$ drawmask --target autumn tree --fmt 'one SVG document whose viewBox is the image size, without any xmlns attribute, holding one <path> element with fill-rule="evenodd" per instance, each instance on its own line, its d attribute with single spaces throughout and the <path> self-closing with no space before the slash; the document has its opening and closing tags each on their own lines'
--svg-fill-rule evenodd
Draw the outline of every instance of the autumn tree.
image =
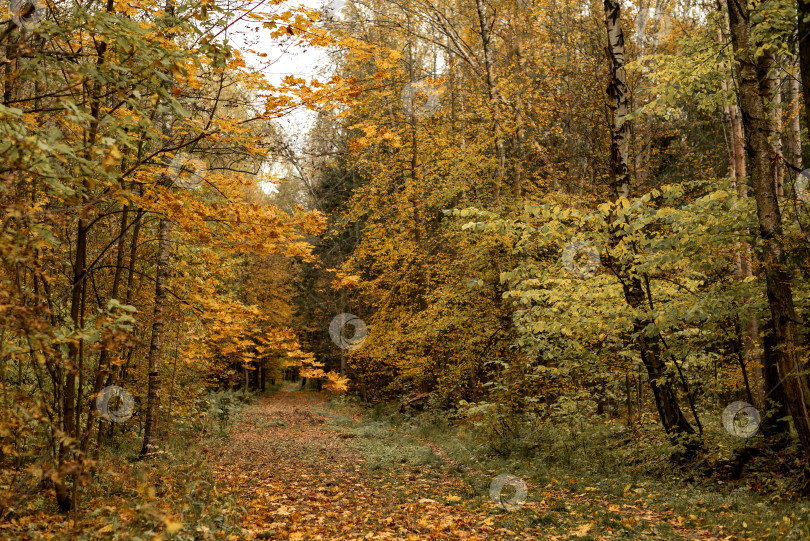
<svg viewBox="0 0 810 541">
<path fill-rule="evenodd" d="M 284 211 L 248 200 L 247 189 L 261 178 L 262 165 L 273 156 L 262 143 L 273 118 L 289 106 L 341 92 L 336 86 L 272 85 L 246 67 L 242 55 L 219 36 L 230 23 L 223 5 L 170 3 L 167 10 L 148 3 L 107 3 L 76 6 L 25 4 L 36 13 L 15 13 L 2 34 L 5 61 L 0 129 L 4 132 L 2 202 L 3 357 L 3 417 L 13 429 L 3 435 L 4 461 L 52 484 L 59 509 L 77 512 L 83 484 L 90 480 L 92 441 L 101 446 L 110 434 L 110 386 L 122 387 L 132 400 L 120 413 L 122 422 L 133 416 L 146 419 L 145 453 L 158 445 L 160 417 L 170 415 L 157 398 L 174 386 L 178 369 L 192 377 L 204 376 L 186 364 L 208 357 L 209 349 L 234 353 L 245 363 L 272 355 L 305 357 L 288 326 L 269 319 L 229 281 L 242 253 L 307 260 L 312 250 L 306 239 L 324 226 L 318 212 Z M 312 26 L 312 12 L 281 11 L 252 19 L 274 39 L 329 42 L 324 33 Z M 174 365 L 170 377 L 162 378 L 158 372 L 168 359 Z M 185 407 L 191 401 L 169 396 L 167 406 Z M 144 412 L 134 410 L 136 399 L 148 406 Z"/>
</svg>

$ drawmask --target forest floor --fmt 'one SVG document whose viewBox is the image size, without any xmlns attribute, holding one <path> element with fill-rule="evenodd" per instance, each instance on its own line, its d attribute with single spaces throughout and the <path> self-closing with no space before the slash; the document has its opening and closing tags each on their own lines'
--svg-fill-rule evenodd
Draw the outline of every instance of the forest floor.
<svg viewBox="0 0 810 541">
<path fill-rule="evenodd" d="M 396 404 L 365 408 L 347 398 L 297 390 L 297 384 L 290 384 L 246 407 L 241 399 L 231 412 L 220 403 L 210 411 L 224 423 L 196 426 L 194 435 L 179 433 L 165 443 L 165 449 L 149 460 L 138 459 L 140 438 L 135 430 L 123 434 L 104 454 L 104 467 L 93 472 L 94 482 L 85 489 L 80 512 L 63 515 L 56 509 L 52 496 L 32 486 L 27 497 L 6 508 L 0 524 L 0 540 L 130 540 L 135 541 L 296 539 L 300 540 L 421 539 L 663 540 L 690 539 L 797 541 L 810 538 L 810 507 L 807 500 L 791 489 L 794 472 L 783 464 L 787 456 L 761 454 L 741 478 L 729 479 L 703 459 L 682 469 L 667 464 L 665 453 L 626 442 L 627 436 L 620 425 L 603 424 L 594 428 L 614 430 L 601 440 L 586 425 L 577 432 L 554 432 L 554 425 L 537 426 L 543 437 L 529 454 L 495 452 L 479 426 L 448 422 L 443 412 L 398 413 Z M 505 473 L 525 481 L 525 497 L 517 500 L 513 488 L 491 496 L 491 483 Z M 0 513 L 5 504 L 0 491 Z"/>
<path fill-rule="evenodd" d="M 501 472 L 471 468 L 454 463 L 436 444 L 405 434 L 382 436 L 380 431 L 363 428 L 359 410 L 330 403 L 318 393 L 293 390 L 289 385 L 275 395 L 263 398 L 245 410 L 230 431 L 229 437 L 207 451 L 218 489 L 229 493 L 246 508 L 243 523 L 247 536 L 256 539 L 681 539 L 742 539 L 715 524 L 694 524 L 696 516 L 681 516 L 671 509 L 650 503 L 635 490 L 607 497 L 592 488 L 553 479 L 542 487 L 527 483 L 527 499 L 511 510 L 498 506 L 489 498 L 489 482 Z M 368 460 L 375 450 L 395 454 L 398 447 L 416 449 L 423 459 L 414 461 L 404 457 L 387 461 Z"/>
</svg>

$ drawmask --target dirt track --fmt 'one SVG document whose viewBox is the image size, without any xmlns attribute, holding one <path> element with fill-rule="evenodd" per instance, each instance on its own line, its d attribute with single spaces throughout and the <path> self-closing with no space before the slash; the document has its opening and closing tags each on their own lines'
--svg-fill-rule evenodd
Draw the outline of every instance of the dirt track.
<svg viewBox="0 0 810 541">
<path fill-rule="evenodd" d="M 505 513 L 484 497 L 474 501 L 460 495 L 469 493 L 469 485 L 448 470 L 429 466 L 388 468 L 370 471 L 363 459 L 346 441 L 354 436 L 330 428 L 330 420 L 321 413 L 329 406 L 320 394 L 293 390 L 291 386 L 247 409 L 212 458 L 219 490 L 233 493 L 247 510 L 245 526 L 252 538 L 285 539 L 552 539 L 581 538 L 598 539 L 629 538 L 616 531 L 600 531 L 591 522 L 596 512 L 607 514 L 630 527 L 643 521 L 652 526 L 666 522 L 673 528 L 674 538 L 714 539 L 707 531 L 685 529 L 675 516 L 633 505 L 611 505 L 594 495 L 575 494 L 556 487 L 531 488 L 538 497 L 530 497 L 520 512 L 522 517 L 552 515 L 549 505 L 553 505 L 564 521 L 549 522 L 533 519 L 523 521 L 520 533 L 501 527 Z"/>
</svg>

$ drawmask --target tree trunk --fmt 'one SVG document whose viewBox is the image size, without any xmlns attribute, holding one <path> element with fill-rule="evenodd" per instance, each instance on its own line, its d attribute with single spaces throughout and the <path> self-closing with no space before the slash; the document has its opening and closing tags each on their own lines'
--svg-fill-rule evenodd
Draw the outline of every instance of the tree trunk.
<svg viewBox="0 0 810 541">
<path fill-rule="evenodd" d="M 419 181 L 418 128 L 418 123 L 415 111 L 411 110 L 411 138 L 409 168 L 410 188 L 406 188 L 412 208 L 412 212 L 414 252 L 414 274 L 415 280 L 414 301 L 419 311 L 424 311 L 428 307 L 426 298 L 427 272 L 421 252 L 423 243 L 422 232 L 423 225 L 421 216 L 423 204 L 422 191 L 418 187 L 422 185 Z M 411 19 L 408 15 L 408 25 L 409 39 L 408 43 L 409 61 L 409 80 L 414 81 L 414 63 L 411 38 L 410 40 Z"/>
<path fill-rule="evenodd" d="M 771 99 L 771 116 L 773 124 L 773 135 L 771 142 L 776 158 L 772 162 L 774 182 L 774 187 L 778 202 L 783 201 L 783 189 L 785 166 L 782 158 L 783 154 L 782 135 L 783 126 L 782 115 L 782 92 L 781 85 L 782 79 L 777 73 L 770 73 L 766 79 L 768 95 Z"/>
<path fill-rule="evenodd" d="M 129 226 L 128 219 L 130 206 L 127 204 L 123 208 L 119 232 L 115 266 L 112 286 L 110 296 L 111 299 L 117 299 L 121 281 L 125 254 L 126 240 L 126 233 Z M 98 394 L 101 390 L 104 383 L 106 373 L 108 380 L 110 376 L 109 364 L 110 350 L 106 348 L 101 352 L 93 388 L 92 394 Z M 89 447 L 89 443 L 91 432 L 89 424 L 95 420 L 94 410 L 91 406 L 88 415 L 88 429 L 82 444 L 82 452 L 86 453 Z M 103 424 L 99 420 L 98 431 L 97 444 L 101 445 L 103 438 Z"/>
<path fill-rule="evenodd" d="M 497 160 L 493 198 L 496 204 L 499 200 L 501 188 L 505 177 L 505 148 L 502 131 L 500 125 L 500 116 L 499 96 L 494 71 L 494 54 L 491 43 L 492 38 L 490 21 L 487 12 L 487 7 L 484 0 L 475 0 L 478 15 L 479 29 L 483 49 L 488 100 L 493 117 L 492 122 L 492 127 L 495 138 L 495 144 Z"/>
<path fill-rule="evenodd" d="M 802 167 L 801 138 L 801 123 L 800 80 L 795 76 L 788 76 L 789 92 L 789 128 L 786 134 L 786 145 L 788 153 L 787 158 L 791 167 L 801 171 Z"/>
<path fill-rule="evenodd" d="M 144 432 L 143 446 L 140 453 L 141 457 L 153 452 L 157 449 L 158 428 L 160 400 L 160 373 L 163 349 L 162 338 L 167 297 L 166 286 L 171 250 L 170 239 L 171 223 L 166 215 L 160 217 L 158 228 L 158 249 L 156 269 L 154 311 L 148 365 L 148 384 L 146 414 Z M 162 130 L 167 139 L 171 139 L 171 118 L 170 113 L 164 113 L 162 120 Z M 167 17 L 174 18 L 175 14 L 175 0 L 166 0 L 165 11 Z M 170 89 L 173 85 L 173 75 L 165 85 Z"/>
<path fill-rule="evenodd" d="M 630 270 L 631 262 L 626 260 L 614 261 L 607 260 L 613 264 L 613 269 L 622 284 L 626 302 L 637 314 L 634 321 L 634 331 L 637 336 L 636 343 L 648 374 L 656 405 L 665 431 L 673 436 L 682 433 L 694 434 L 694 429 L 685 417 L 679 407 L 675 388 L 666 372 L 666 365 L 663 359 L 662 343 L 659 336 L 647 337 L 645 331 L 650 321 L 646 313 L 646 294 L 641 278 Z M 626 84 L 624 38 L 620 22 L 620 5 L 618 0 L 604 0 L 604 6 L 610 64 L 610 81 L 607 88 L 607 104 L 610 111 L 611 150 L 610 161 L 610 185 L 618 198 L 628 198 L 630 193 L 630 180 L 628 162 L 630 135 L 630 123 L 624 121 L 628 111 L 628 97 Z M 609 219 L 611 249 L 617 245 L 622 235 L 621 229 L 614 226 L 616 215 L 614 210 Z"/>
<path fill-rule="evenodd" d="M 620 22 L 620 13 L 621 9 L 619 0 L 604 0 L 604 6 L 608 45 L 607 49 L 610 62 L 610 81 L 607 88 L 607 104 L 610 111 L 611 148 L 610 155 L 610 183 L 618 197 L 628 198 L 630 182 L 628 163 L 630 136 L 630 123 L 625 121 L 628 110 L 628 98 L 626 82 L 624 41 L 623 31 Z"/>
<path fill-rule="evenodd" d="M 148 388 L 146 414 L 143 445 L 140 454 L 144 456 L 154 451 L 156 447 L 158 424 L 160 392 L 160 370 L 162 358 L 162 338 L 164 323 L 167 294 L 166 287 L 170 254 L 170 223 L 167 217 L 161 217 L 159 221 L 158 234 L 158 258 L 157 263 L 155 299 L 151 340 L 149 352 L 148 381 Z"/>
<path fill-rule="evenodd" d="M 765 394 L 763 402 L 765 406 L 773 405 L 774 409 L 772 416 L 768 422 L 764 423 L 763 430 L 767 435 L 787 435 L 790 431 L 789 423 L 785 419 L 789 413 L 786 407 L 787 400 L 780 380 L 778 366 L 778 357 L 776 349 L 776 341 L 773 321 L 769 320 L 764 326 Z"/>
<path fill-rule="evenodd" d="M 798 30 L 798 37 L 799 59 L 801 86 L 804 103 L 804 110 L 806 125 L 810 128 L 810 36 L 810 0 L 797 0 Z"/>
<path fill-rule="evenodd" d="M 260 390 L 263 394 L 266 390 L 266 366 L 263 360 L 259 367 L 260 373 L 259 382 Z"/>
<path fill-rule="evenodd" d="M 799 355 L 796 323 L 797 319 L 792 294 L 792 266 L 788 264 L 783 250 L 781 216 L 776 189 L 770 139 L 773 135 L 773 126 L 767 114 L 763 97 L 767 98 L 768 73 L 774 63 L 766 48 L 755 59 L 752 48 L 749 9 L 746 0 L 728 0 L 728 9 L 733 49 L 738 63 L 739 91 L 747 154 L 750 160 L 750 167 L 762 244 L 763 260 L 767 295 L 773 321 L 779 372 L 784 388 L 788 406 L 805 453 L 810 454 L 810 429 L 804 383 Z"/>
<path fill-rule="evenodd" d="M 135 267 L 138 246 L 140 238 L 140 231 L 145 211 L 139 208 L 133 221 L 134 225 L 132 235 L 130 242 L 127 269 L 127 278 L 124 304 L 130 305 L 132 301 L 134 287 Z M 105 386 L 111 385 L 116 381 L 123 381 L 122 370 L 116 367 L 115 369 L 111 370 L 107 377 Z M 128 352 L 125 367 L 129 365 L 134 352 L 135 347 L 131 346 Z M 101 446 L 104 436 L 103 431 L 100 431 L 97 446 Z M 108 436 L 112 436 L 115 424 L 110 423 L 108 430 Z"/>
<path fill-rule="evenodd" d="M 62 429 L 68 441 L 59 441 L 58 463 L 60 467 L 65 465 L 71 458 L 71 449 L 77 436 L 77 428 L 79 424 L 78 413 L 76 406 L 76 393 L 77 371 L 81 349 L 78 343 L 71 341 L 69 345 L 68 363 L 65 369 L 65 378 L 62 393 L 63 423 Z M 84 219 L 80 219 L 77 228 L 76 252 L 71 293 L 71 319 L 76 329 L 80 329 L 81 323 L 80 318 L 86 268 L 87 228 Z M 70 497 L 66 479 L 61 476 L 54 481 L 56 502 L 61 512 L 66 512 L 70 510 L 73 503 Z"/>
<path fill-rule="evenodd" d="M 756 314 L 749 310 L 743 318 L 742 337 L 745 358 L 742 366 L 743 372 L 749 365 L 753 370 L 753 385 L 751 391 L 755 407 L 760 408 L 764 405 L 764 382 L 759 334 L 759 324 Z M 730 103 L 724 106 L 724 113 L 728 123 L 731 141 L 730 164 L 730 174 L 739 199 L 748 198 L 747 174 L 744 151 L 744 140 L 739 108 L 736 103 Z M 739 250 L 735 257 L 737 268 L 736 278 L 741 282 L 753 276 L 751 246 L 742 240 L 739 244 Z M 724 78 L 721 82 L 726 98 L 737 97 L 731 92 L 732 82 Z M 718 29 L 718 41 L 724 46 L 728 46 L 728 38 Z M 740 238 L 747 238 L 749 233 L 747 229 L 740 232 Z M 727 24 L 727 15 L 722 12 L 722 4 L 717 5 Z M 747 304 L 750 299 L 742 298 L 740 304 Z"/>
</svg>

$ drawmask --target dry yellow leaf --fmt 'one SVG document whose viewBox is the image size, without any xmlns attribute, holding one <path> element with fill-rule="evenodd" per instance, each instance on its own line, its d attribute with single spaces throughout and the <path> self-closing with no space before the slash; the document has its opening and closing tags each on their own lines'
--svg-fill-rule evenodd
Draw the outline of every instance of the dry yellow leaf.
<svg viewBox="0 0 810 541">
<path fill-rule="evenodd" d="M 592 529 L 593 525 L 592 523 L 588 523 L 580 526 L 573 531 L 572 534 L 578 537 L 581 537 L 585 535 Z"/>
</svg>

